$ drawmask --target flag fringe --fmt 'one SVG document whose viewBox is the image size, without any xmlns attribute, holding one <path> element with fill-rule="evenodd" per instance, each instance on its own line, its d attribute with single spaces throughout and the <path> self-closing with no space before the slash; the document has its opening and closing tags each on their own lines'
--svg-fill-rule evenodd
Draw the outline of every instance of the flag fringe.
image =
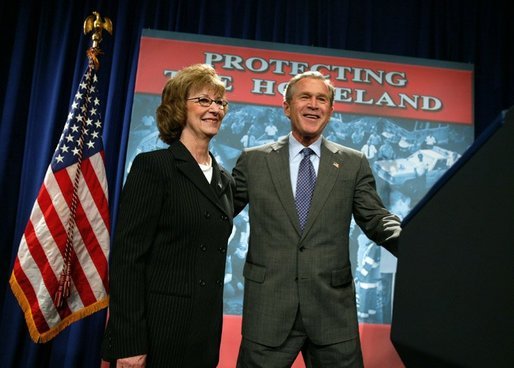
<svg viewBox="0 0 514 368">
<path fill-rule="evenodd" d="M 24 314 L 30 336 L 35 343 L 45 343 L 49 341 L 68 326 L 77 321 L 107 307 L 109 303 L 109 298 L 108 294 L 104 299 L 102 299 L 69 315 L 56 325 L 44 333 L 40 333 L 37 328 L 34 321 L 30 305 L 17 280 L 13 272 L 11 275 L 9 282 L 12 290 Z"/>
</svg>

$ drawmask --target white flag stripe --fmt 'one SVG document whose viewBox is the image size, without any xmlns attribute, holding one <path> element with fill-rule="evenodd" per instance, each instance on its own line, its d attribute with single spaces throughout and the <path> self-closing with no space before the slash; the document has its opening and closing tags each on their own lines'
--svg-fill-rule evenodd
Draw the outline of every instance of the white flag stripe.
<svg viewBox="0 0 514 368">
<path fill-rule="evenodd" d="M 107 292 L 103 286 L 102 278 L 95 267 L 90 255 L 86 248 L 80 233 L 75 226 L 73 237 L 74 235 L 73 247 L 83 272 L 90 286 L 97 285 L 94 289 L 92 286 L 93 293 L 97 299 L 104 299 Z M 61 218 L 69 215 L 69 208 L 65 203 L 54 175 L 51 172 L 48 179 L 47 189 L 52 191 L 51 196 L 55 208 L 60 207 L 63 211 L 58 211 Z M 87 205 L 84 209 L 86 216 L 97 215 L 98 210 L 85 183 L 83 176 L 81 174 L 78 189 L 79 202 L 82 206 Z M 103 220 L 97 221 L 88 217 L 89 226 L 94 223 L 96 227 L 92 229 L 100 244 L 105 258 L 107 259 L 109 251 L 109 233 Z M 77 294 L 67 300 L 72 310 L 79 310 L 83 305 L 82 300 L 75 300 L 81 297 Z M 66 168 L 67 175 L 75 175 L 77 168 L 77 163 Z M 69 177 L 70 183 L 74 181 L 74 177 Z M 59 266 L 62 268 L 62 258 Z M 65 214 L 61 217 L 61 212 Z M 73 302 L 69 302 L 73 298 Z M 76 288 L 74 284 L 75 293 Z"/>
<path fill-rule="evenodd" d="M 73 247 L 79 261 L 80 265 L 95 296 L 96 299 L 101 299 L 105 297 L 106 291 L 103 285 L 103 281 L 96 268 L 91 257 L 77 228 L 75 228 L 74 237 Z M 101 289 L 91 287 L 93 285 L 97 285 Z M 74 265 L 74 267 L 78 267 L 79 265 Z"/>
<path fill-rule="evenodd" d="M 75 284 L 73 278 L 69 281 L 71 281 L 70 293 L 70 297 L 66 299 L 66 303 L 73 313 L 74 312 L 78 311 L 84 307 L 84 305 L 82 302 Z M 76 266 L 73 267 L 78 267 L 78 265 Z"/>
<path fill-rule="evenodd" d="M 49 195 L 55 209 L 66 231 L 66 226 L 70 213 L 69 207 L 66 202 L 60 189 L 57 181 L 50 167 L 46 176 L 45 175 L 45 180 L 44 185 Z"/>
<path fill-rule="evenodd" d="M 89 226 L 97 239 L 105 259 L 108 259 L 109 247 L 109 240 L 110 236 L 109 231 L 100 213 L 101 209 L 98 208 L 94 200 L 83 176 L 81 176 L 79 184 L 78 196 L 82 205 L 87 219 L 89 223 Z"/>
<path fill-rule="evenodd" d="M 63 266 L 63 258 L 56 243 L 49 230 L 47 224 L 39 206 L 39 203 L 36 201 L 32 212 L 31 221 L 34 228 L 34 231 L 42 250 L 49 261 L 47 265 L 51 267 L 56 278 L 58 279 Z"/>
<path fill-rule="evenodd" d="M 36 295 L 39 303 L 40 310 L 45 320 L 48 325 L 53 325 L 61 321 L 53 303 L 53 297 L 51 297 L 45 285 L 41 282 L 43 279 L 40 270 L 36 265 L 36 263 L 32 257 L 32 255 L 26 245 L 26 239 L 24 235 L 22 239 L 22 244 L 27 250 L 23 256 L 24 260 L 22 265 L 20 258 L 20 265 Z"/>
<path fill-rule="evenodd" d="M 92 288 L 95 298 L 99 299 L 103 299 L 107 292 L 103 286 L 102 277 L 98 272 L 86 247 L 79 231 L 75 226 L 73 234 L 73 248 L 85 276 L 89 285 L 95 285 L 99 283 L 100 288 Z M 95 214 L 99 211 L 93 201 L 89 191 L 85 184 L 84 177 L 80 175 L 78 190 L 77 194 L 81 206 L 88 204 L 84 210 L 86 217 L 90 214 Z M 109 242 L 109 234 L 105 226 L 103 221 L 96 221 L 93 219 L 87 218 L 90 229 L 92 224 L 96 223 L 97 227 L 103 228 L 103 231 L 98 230 L 98 233 L 108 234 L 102 238 L 99 238 L 97 231 L 93 230 L 100 244 L 108 248 Z M 68 174 L 75 175 L 77 164 L 72 164 L 65 170 Z M 108 251 L 101 247 L 106 260 L 108 256 Z M 72 309 L 76 309 L 79 304 L 71 302 Z M 60 202 L 56 202 L 53 206 L 57 206 Z M 70 177 L 70 181 L 73 182 L 74 178 Z M 53 185 L 52 188 L 58 187 L 57 185 Z M 79 265 L 73 265 L 73 267 L 79 267 Z M 82 305 L 82 301 L 78 302 Z M 76 297 L 79 297 L 77 293 Z"/>
<path fill-rule="evenodd" d="M 99 282 L 101 286 L 101 290 L 93 290 L 94 295 L 98 299 L 105 297 L 106 291 L 103 286 L 102 279 L 94 267 L 90 267 L 92 260 L 84 245 L 84 243 L 76 227 L 74 233 L 74 244 L 73 246 L 81 267 L 89 284 L 95 284 Z M 57 212 L 62 221 L 69 216 L 69 208 L 62 197 L 62 193 L 59 189 L 58 184 L 52 172 L 50 171 L 47 182 L 47 187 L 55 209 L 60 208 Z M 67 300 L 70 307 L 73 311 L 81 309 L 84 305 L 80 299 L 72 279 L 73 288 L 76 294 L 71 297 Z M 51 264 L 58 278 L 62 272 L 63 262 L 62 255 L 59 257 L 57 270 L 52 261 Z M 48 248 L 56 250 L 55 243 L 44 248 Z M 71 169 L 66 172 L 74 174 L 77 170 Z M 80 203 L 87 203 L 82 198 Z M 104 250 L 104 256 L 107 257 L 108 249 L 106 254 Z M 88 196 L 87 201 L 92 200 Z M 89 211 L 85 209 L 86 215 Z M 108 234 L 107 229 L 104 228 L 106 233 Z M 66 231 L 66 224 L 63 225 Z M 73 267 L 77 267 L 80 265 L 75 265 Z M 107 245 L 109 238 L 107 237 Z M 71 165 L 75 167 L 78 165 Z"/>
<path fill-rule="evenodd" d="M 109 199 L 108 194 L 108 185 L 105 170 L 104 162 L 102 157 L 100 153 L 97 153 L 90 157 L 90 159 L 91 163 L 94 170 L 95 170 L 96 176 L 100 182 L 104 195 L 107 200 Z"/>
</svg>

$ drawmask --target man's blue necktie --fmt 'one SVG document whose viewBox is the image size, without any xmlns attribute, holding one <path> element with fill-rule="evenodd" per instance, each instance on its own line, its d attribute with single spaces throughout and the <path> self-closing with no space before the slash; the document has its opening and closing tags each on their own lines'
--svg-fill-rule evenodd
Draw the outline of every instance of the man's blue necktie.
<svg viewBox="0 0 514 368">
<path fill-rule="evenodd" d="M 296 191 L 296 196 L 295 200 L 299 219 L 300 227 L 302 232 L 307 221 L 310 206 L 316 182 L 316 175 L 314 167 L 310 159 L 310 155 L 315 153 L 309 148 L 304 148 L 301 152 L 304 156 L 299 166 Z"/>
</svg>

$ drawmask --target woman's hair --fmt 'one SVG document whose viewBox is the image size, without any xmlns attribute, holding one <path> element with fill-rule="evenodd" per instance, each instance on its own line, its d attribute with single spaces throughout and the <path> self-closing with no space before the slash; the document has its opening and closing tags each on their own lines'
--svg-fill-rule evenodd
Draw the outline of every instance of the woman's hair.
<svg viewBox="0 0 514 368">
<path fill-rule="evenodd" d="M 189 93 L 199 91 L 206 87 L 211 90 L 215 94 L 221 96 L 225 95 L 225 88 L 224 84 L 216 73 L 213 67 L 207 64 L 196 64 L 184 68 L 180 70 L 165 83 L 161 98 L 161 103 L 156 110 L 157 125 L 160 139 L 167 144 L 171 144 L 180 138 L 182 131 L 186 124 L 187 116 L 187 100 Z"/>
<path fill-rule="evenodd" d="M 294 94 L 295 84 L 302 79 L 306 78 L 310 78 L 322 80 L 328 88 L 329 92 L 329 96 L 330 104 L 333 105 L 335 95 L 334 91 L 334 87 L 329 79 L 328 79 L 319 72 L 317 71 L 308 71 L 297 75 L 292 78 L 288 83 L 285 90 L 284 95 L 284 101 L 290 103 Z"/>
</svg>

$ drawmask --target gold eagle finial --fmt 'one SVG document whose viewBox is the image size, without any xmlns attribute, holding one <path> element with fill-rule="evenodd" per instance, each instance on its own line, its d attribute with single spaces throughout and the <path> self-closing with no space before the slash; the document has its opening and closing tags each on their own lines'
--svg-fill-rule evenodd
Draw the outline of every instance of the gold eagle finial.
<svg viewBox="0 0 514 368">
<path fill-rule="evenodd" d="M 112 35 L 113 29 L 112 22 L 108 17 L 104 17 L 104 21 L 98 12 L 93 11 L 92 15 L 90 15 L 85 19 L 83 27 L 84 29 L 84 34 L 89 34 L 87 33 L 93 32 L 92 37 L 93 44 L 87 51 L 88 56 L 94 64 L 96 70 L 99 66 L 98 55 L 102 54 L 98 44 L 102 41 L 102 34 L 103 30 L 105 30 Z"/>
<path fill-rule="evenodd" d="M 102 31 L 105 30 L 112 35 L 113 29 L 111 20 L 107 17 L 104 17 L 104 21 L 98 12 L 94 11 L 93 14 L 87 17 L 84 22 L 84 34 L 89 34 L 92 30 L 93 32 L 92 38 L 93 42 L 92 48 L 97 48 L 102 39 Z"/>
</svg>

